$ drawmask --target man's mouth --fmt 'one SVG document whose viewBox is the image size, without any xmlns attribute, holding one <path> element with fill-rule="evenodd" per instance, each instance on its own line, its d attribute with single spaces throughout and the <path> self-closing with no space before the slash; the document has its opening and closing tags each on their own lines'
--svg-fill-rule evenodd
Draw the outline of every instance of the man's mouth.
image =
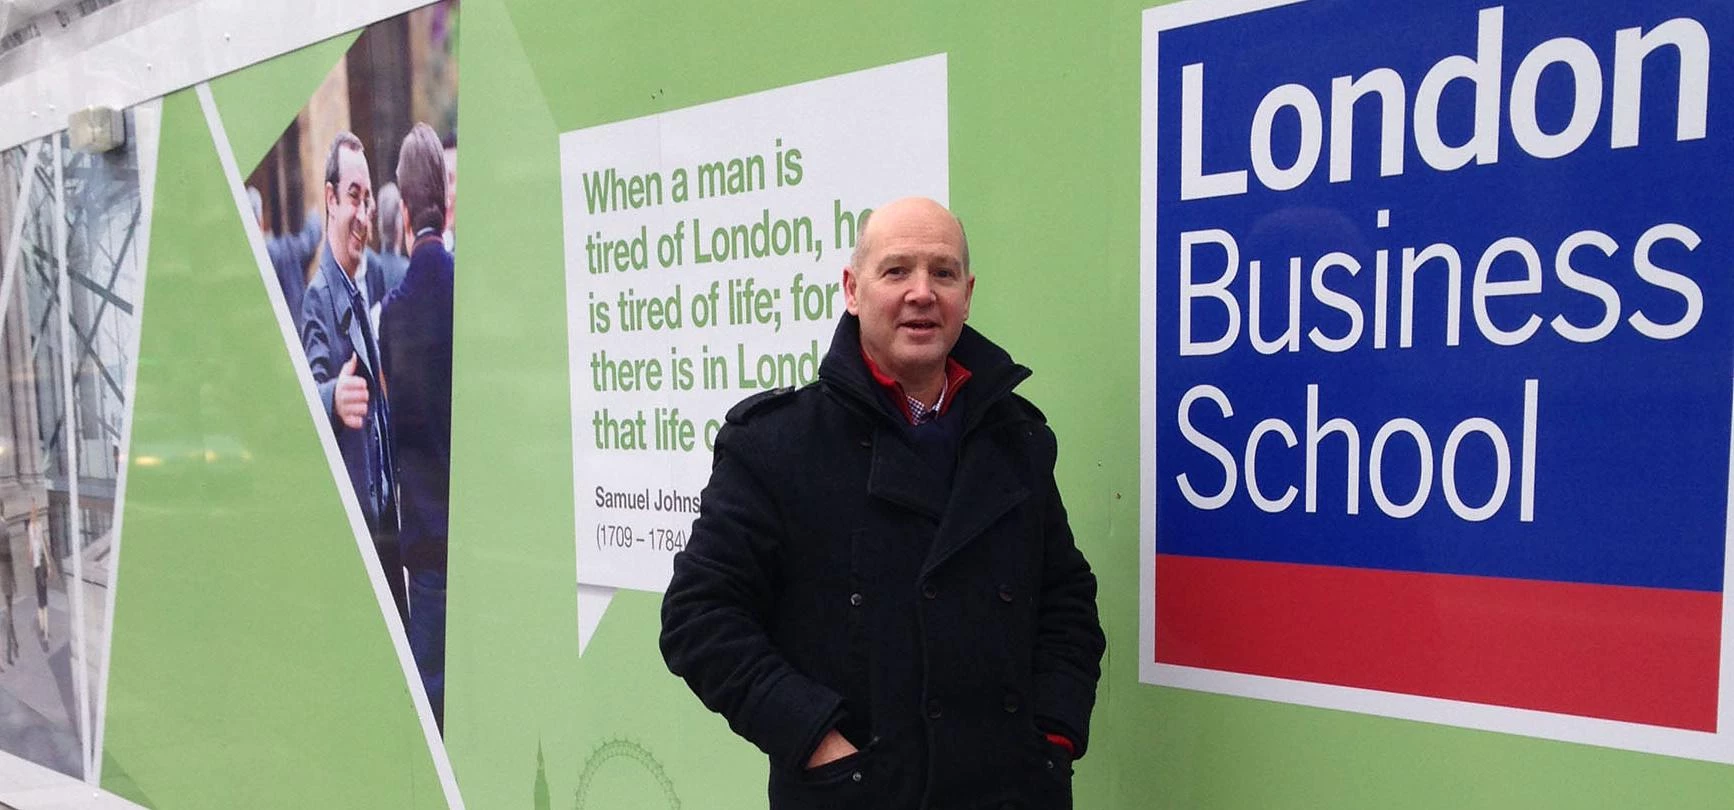
<svg viewBox="0 0 1734 810">
<path fill-rule="evenodd" d="M 935 330 L 939 328 L 938 322 L 932 320 L 918 319 L 900 322 L 900 327 L 911 331 L 924 332 Z"/>
</svg>

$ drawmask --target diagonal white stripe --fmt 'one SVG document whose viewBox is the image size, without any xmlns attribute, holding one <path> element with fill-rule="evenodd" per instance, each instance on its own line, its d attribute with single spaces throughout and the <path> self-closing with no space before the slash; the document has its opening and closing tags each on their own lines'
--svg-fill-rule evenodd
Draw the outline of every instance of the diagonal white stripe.
<svg viewBox="0 0 1734 810">
<path fill-rule="evenodd" d="M 148 22 L 85 48 L 41 48 L 43 58 L 0 83 L 0 149 L 65 128 L 66 112 L 98 104 L 122 109 L 429 4 L 433 0 L 344 0 L 340 2 L 260 2 L 256 0 L 130 0 L 128 5 L 183 6 L 166 13 L 139 9 Z"/>
<path fill-rule="evenodd" d="M 20 810 L 63 810 L 77 807 L 81 810 L 147 810 L 144 807 L 48 768 L 5 752 L 0 752 L 0 807 L 16 808 Z"/>
</svg>

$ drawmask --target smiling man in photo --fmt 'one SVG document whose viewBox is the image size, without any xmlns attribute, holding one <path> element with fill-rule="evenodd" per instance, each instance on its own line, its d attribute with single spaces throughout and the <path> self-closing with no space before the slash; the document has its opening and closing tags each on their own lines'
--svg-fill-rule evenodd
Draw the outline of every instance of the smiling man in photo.
<svg viewBox="0 0 1734 810">
<path fill-rule="evenodd" d="M 405 588 L 398 546 L 398 515 L 388 408 L 381 383 L 379 346 L 368 313 L 369 307 L 356 283 L 371 236 L 375 205 L 368 165 L 361 140 L 347 131 L 335 136 L 328 155 L 324 182 L 325 238 L 317 271 L 303 296 L 301 338 L 314 382 L 401 617 L 407 617 Z"/>
</svg>

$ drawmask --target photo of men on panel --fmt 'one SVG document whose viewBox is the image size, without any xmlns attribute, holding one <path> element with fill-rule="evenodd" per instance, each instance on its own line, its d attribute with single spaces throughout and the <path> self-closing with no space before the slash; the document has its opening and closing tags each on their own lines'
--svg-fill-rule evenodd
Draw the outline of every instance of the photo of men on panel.
<svg viewBox="0 0 1734 810">
<path fill-rule="evenodd" d="M 447 490 L 449 471 L 451 348 L 456 128 L 456 3 L 439 3 L 367 27 L 246 182 L 273 274 L 319 399 L 323 425 L 336 440 L 343 484 L 352 489 L 437 723 L 443 727 Z"/>
</svg>

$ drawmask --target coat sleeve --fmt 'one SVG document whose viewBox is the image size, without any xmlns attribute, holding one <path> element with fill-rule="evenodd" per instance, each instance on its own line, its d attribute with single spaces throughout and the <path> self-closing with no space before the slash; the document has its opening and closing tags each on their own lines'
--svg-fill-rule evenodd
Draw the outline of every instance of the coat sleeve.
<svg viewBox="0 0 1734 810">
<path fill-rule="evenodd" d="M 700 511 L 686 549 L 674 557 L 672 578 L 662 605 L 661 651 L 670 670 L 684 679 L 706 707 L 724 716 L 733 731 L 765 751 L 775 766 L 800 770 L 825 733 L 841 719 L 842 699 L 836 692 L 796 670 L 774 645 L 766 626 L 779 592 L 776 553 L 784 538 L 778 508 L 769 488 L 749 465 L 740 426 L 728 423 L 718 435 L 711 478 L 702 495 Z"/>
<path fill-rule="evenodd" d="M 321 286 L 315 285 L 309 288 L 302 302 L 301 338 L 312 378 L 317 386 L 324 412 L 334 431 L 340 429 L 341 425 L 335 417 L 333 406 L 333 392 L 342 361 L 333 362 L 332 354 L 332 338 L 327 332 L 327 325 L 320 315 L 320 308 L 328 308 L 326 296 Z"/>
<path fill-rule="evenodd" d="M 1097 584 L 1088 563 L 1076 546 L 1058 488 L 1049 478 L 1044 534 L 1044 561 L 1033 660 L 1034 708 L 1039 726 L 1069 738 L 1074 743 L 1076 756 L 1082 757 L 1088 745 L 1089 727 L 1105 644 L 1096 606 Z"/>
</svg>

